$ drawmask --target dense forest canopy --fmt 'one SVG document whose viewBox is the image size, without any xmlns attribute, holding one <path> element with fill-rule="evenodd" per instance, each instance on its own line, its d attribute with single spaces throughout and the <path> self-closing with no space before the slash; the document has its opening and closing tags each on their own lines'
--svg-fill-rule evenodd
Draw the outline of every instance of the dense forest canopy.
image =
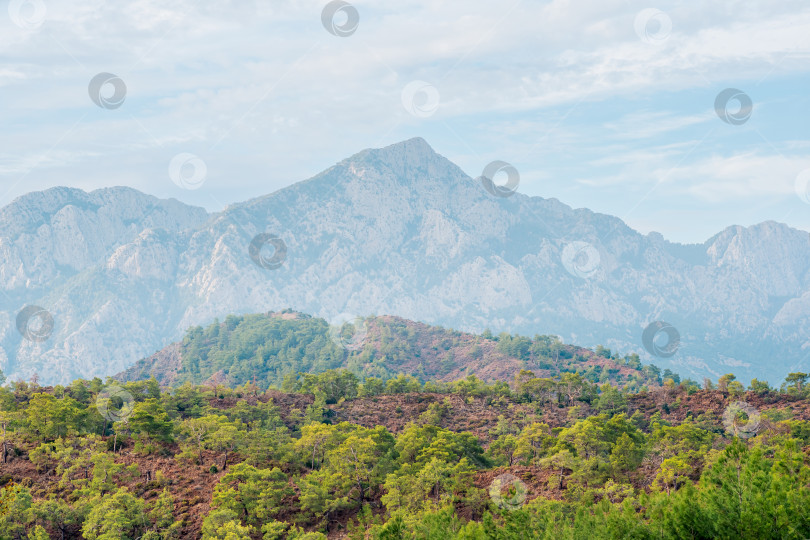
<svg viewBox="0 0 810 540">
<path fill-rule="evenodd" d="M 278 313 L 232 316 L 204 327 L 191 327 L 177 347 L 177 366 L 160 355 L 143 361 L 119 376 L 123 380 L 145 380 L 154 375 L 161 384 L 175 386 L 185 383 L 222 383 L 232 387 L 250 382 L 264 388 L 282 384 L 285 378 L 300 372 L 321 372 L 331 369 L 346 369 L 361 377 L 391 378 L 400 373 L 410 373 L 421 380 L 450 381 L 474 374 L 485 380 L 504 380 L 524 369 L 549 377 L 574 372 L 593 383 L 608 383 L 633 391 L 659 386 L 669 377 L 680 384 L 680 377 L 668 369 L 662 370 L 651 364 L 643 364 L 637 354 L 618 356 L 602 346 L 590 350 L 562 343 L 557 336 L 536 335 L 532 338 L 504 333 L 494 335 L 488 331 L 478 335 L 417 323 L 394 317 L 369 317 L 331 326 L 323 319 L 286 310 Z"/>
<path fill-rule="evenodd" d="M 730 374 L 706 389 L 668 376 L 661 387 L 632 393 L 570 371 L 549 379 L 524 369 L 510 382 L 487 383 L 472 375 L 452 382 L 421 381 L 411 375 L 361 378 L 347 369 L 287 376 L 276 390 L 248 383 L 239 386 L 183 384 L 173 389 L 161 388 L 155 379 L 133 382 L 75 380 L 70 386 L 45 387 L 18 381 L 0 389 L 0 419 L 3 429 L 0 504 L 0 538 L 172 539 L 435 538 L 799 538 L 810 537 L 810 433 L 807 374 L 792 373 L 778 391 L 759 381 L 746 390 Z M 380 413 L 383 421 L 364 421 Z"/>
</svg>

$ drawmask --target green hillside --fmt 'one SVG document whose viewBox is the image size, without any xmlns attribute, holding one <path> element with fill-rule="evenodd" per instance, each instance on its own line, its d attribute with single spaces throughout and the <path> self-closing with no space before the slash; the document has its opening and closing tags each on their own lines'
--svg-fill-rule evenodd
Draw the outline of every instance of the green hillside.
<svg viewBox="0 0 810 540">
<path fill-rule="evenodd" d="M 492 335 L 488 332 L 478 335 L 418 323 L 395 317 L 371 317 L 332 329 L 325 320 L 289 311 L 277 313 L 230 316 L 223 322 L 216 321 L 208 326 L 191 328 L 182 341 L 138 363 L 117 377 L 122 380 L 142 380 L 154 376 L 161 384 L 174 386 L 189 382 L 196 384 L 214 382 L 233 387 L 252 381 L 261 387 L 280 386 L 286 377 L 300 372 L 317 373 L 342 367 L 363 378 L 371 376 L 386 379 L 404 372 L 421 380 L 450 381 L 472 375 L 484 380 L 511 380 L 523 370 L 531 370 L 540 376 L 551 377 L 567 372 L 580 374 L 584 379 L 594 383 L 609 383 L 632 391 L 659 386 L 668 378 L 680 383 L 678 375 L 651 365 L 642 365 L 637 355 L 618 357 L 602 347 L 591 350 L 561 343 L 555 336 L 537 335 L 532 338 L 508 334 Z"/>
</svg>

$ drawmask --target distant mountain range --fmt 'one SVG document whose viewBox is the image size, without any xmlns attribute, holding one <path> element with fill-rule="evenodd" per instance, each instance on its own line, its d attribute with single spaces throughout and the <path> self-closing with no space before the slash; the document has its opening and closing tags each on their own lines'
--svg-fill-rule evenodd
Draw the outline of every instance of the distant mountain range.
<svg viewBox="0 0 810 540">
<path fill-rule="evenodd" d="M 777 384 L 787 373 L 810 365 L 810 234 L 771 221 L 747 228 L 733 225 L 698 246 L 670 243 L 657 233 L 642 235 L 614 217 L 569 207 L 556 200 L 514 194 L 483 179 L 473 179 L 417 137 L 385 148 L 361 151 L 311 179 L 214 214 L 171 200 L 160 200 L 128 188 L 110 188 L 89 193 L 63 187 L 27 194 L 0 210 L 0 367 L 11 380 L 37 374 L 42 382 L 65 382 L 74 377 L 111 376 L 182 336 L 188 326 L 209 324 L 215 317 L 290 308 L 332 320 L 350 315 L 388 314 L 463 330 L 559 335 L 566 341 L 589 347 L 600 344 L 619 352 L 639 351 L 643 359 L 693 378 L 734 372 L 744 381 L 754 376 Z"/>
</svg>

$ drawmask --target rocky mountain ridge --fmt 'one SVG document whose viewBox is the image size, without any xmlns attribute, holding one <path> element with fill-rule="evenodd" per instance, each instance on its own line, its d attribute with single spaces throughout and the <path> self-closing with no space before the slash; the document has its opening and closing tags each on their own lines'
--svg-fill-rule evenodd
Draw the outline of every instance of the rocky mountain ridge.
<svg viewBox="0 0 810 540">
<path fill-rule="evenodd" d="M 64 187 L 28 194 L 0 210 L 0 367 L 10 378 L 28 378 L 36 372 L 45 383 L 117 373 L 180 337 L 189 326 L 209 324 L 215 317 L 290 308 L 330 319 L 353 315 L 388 314 L 462 330 L 561 335 L 564 341 L 586 346 L 601 344 L 621 352 L 637 351 L 647 360 L 687 376 L 716 376 L 733 370 L 743 380 L 753 377 L 778 380 L 810 361 L 810 234 L 770 221 L 750 227 L 731 226 L 701 245 L 674 245 L 656 233 L 641 235 L 614 217 L 569 207 L 556 200 L 521 195 L 496 197 L 419 138 L 354 155 L 310 179 L 212 215 L 174 200 L 163 201 L 127 188 L 110 188 L 89 193 Z M 28 305 L 40 306 L 53 317 L 53 332 L 44 342 L 23 338 L 16 316 Z M 645 350 L 642 331 L 654 321 L 666 321 L 680 336 L 673 354 L 648 346 L 659 358 Z M 285 249 L 251 253 L 251 242 L 261 234 L 276 236 Z"/>
</svg>

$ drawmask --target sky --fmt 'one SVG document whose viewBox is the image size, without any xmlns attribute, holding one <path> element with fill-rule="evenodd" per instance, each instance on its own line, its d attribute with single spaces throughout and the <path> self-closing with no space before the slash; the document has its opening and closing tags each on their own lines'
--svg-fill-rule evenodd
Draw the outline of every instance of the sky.
<svg viewBox="0 0 810 540">
<path fill-rule="evenodd" d="M 681 2 L 620 0 L 559 0 L 344 2 L 289 0 L 195 2 L 191 0 L 14 0 L 0 2 L 0 207 L 29 192 L 64 185 L 88 190 L 120 185 L 216 211 L 310 177 L 358 151 L 419 136 L 474 178 L 493 160 L 506 161 L 521 173 L 518 191 L 617 216 L 642 233 L 659 232 L 672 241 L 700 244 L 729 225 L 750 225 L 771 219 L 810 231 L 810 4 L 806 0 Z"/>
</svg>

